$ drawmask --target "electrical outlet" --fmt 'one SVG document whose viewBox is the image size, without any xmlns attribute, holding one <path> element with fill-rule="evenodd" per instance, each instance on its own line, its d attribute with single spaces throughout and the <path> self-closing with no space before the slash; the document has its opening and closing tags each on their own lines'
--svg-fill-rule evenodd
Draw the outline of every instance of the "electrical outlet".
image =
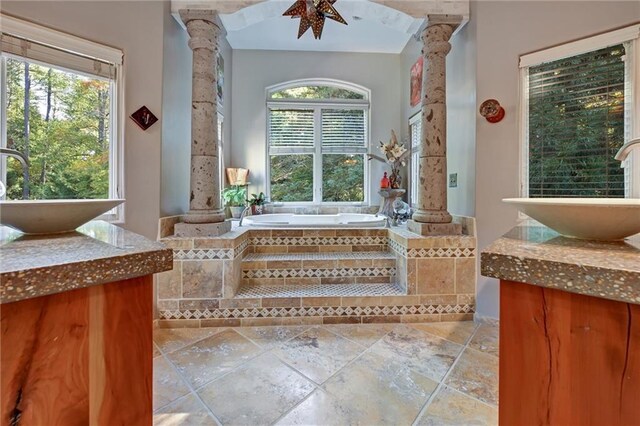
<svg viewBox="0 0 640 426">
<path fill-rule="evenodd" d="M 451 173 L 449 176 L 449 187 L 452 188 L 456 188 L 457 186 L 457 173 Z"/>
</svg>

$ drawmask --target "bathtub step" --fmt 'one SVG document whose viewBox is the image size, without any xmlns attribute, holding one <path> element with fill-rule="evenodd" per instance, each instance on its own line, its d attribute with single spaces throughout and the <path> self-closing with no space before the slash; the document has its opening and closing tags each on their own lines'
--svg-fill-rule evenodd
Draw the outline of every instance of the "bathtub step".
<svg viewBox="0 0 640 426">
<path fill-rule="evenodd" d="M 367 284 L 394 283 L 396 274 L 396 260 L 395 255 L 389 252 L 334 252 L 330 253 L 248 254 L 242 261 L 242 275 L 243 283 L 249 285 L 273 285 Z"/>
<path fill-rule="evenodd" d="M 323 285 L 288 285 L 276 286 L 254 285 L 243 285 L 234 298 L 236 299 L 261 298 L 272 298 L 339 297 L 391 296 L 407 295 L 397 283 L 381 283 L 379 284 L 345 284 Z"/>
</svg>

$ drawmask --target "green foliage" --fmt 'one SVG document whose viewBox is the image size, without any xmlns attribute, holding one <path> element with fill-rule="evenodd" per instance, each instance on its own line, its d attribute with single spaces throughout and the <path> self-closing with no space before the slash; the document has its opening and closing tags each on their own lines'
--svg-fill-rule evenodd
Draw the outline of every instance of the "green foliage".
<svg viewBox="0 0 640 426">
<path fill-rule="evenodd" d="M 251 194 L 251 198 L 246 200 L 247 203 L 252 206 L 260 206 L 265 204 L 265 194 L 261 191 L 260 194 Z"/>
<path fill-rule="evenodd" d="M 270 157 L 271 167 L 271 201 L 276 202 L 308 202 L 313 201 L 313 155 L 274 155 Z"/>
<path fill-rule="evenodd" d="M 529 68 L 529 76 L 529 193 L 531 197 L 624 197 L 624 171 L 613 157 L 624 141 L 624 91 L 625 69 L 623 58 L 625 50 L 622 44 Z"/>
<path fill-rule="evenodd" d="M 14 160 L 7 160 L 7 199 L 22 199 L 24 185 L 29 199 L 81 198 L 109 198 L 109 82 L 90 78 L 44 66 L 27 63 L 7 57 L 7 134 L 8 146 L 25 154 L 29 161 L 29 176 L 23 176 L 21 165 Z M 28 111 L 25 111 L 25 97 L 28 101 Z"/>
<path fill-rule="evenodd" d="M 271 99 L 364 99 L 364 95 L 345 89 L 329 86 L 303 86 L 299 87 L 284 89 L 271 94 Z"/>
<path fill-rule="evenodd" d="M 245 201 L 246 197 L 246 187 L 242 186 L 234 185 L 226 188 L 222 191 L 222 196 L 227 206 L 232 207 L 237 207 L 244 206 Z"/>
<path fill-rule="evenodd" d="M 364 155 L 336 154 L 325 154 L 323 157 L 323 201 L 328 202 L 359 202 L 364 201 Z"/>
</svg>

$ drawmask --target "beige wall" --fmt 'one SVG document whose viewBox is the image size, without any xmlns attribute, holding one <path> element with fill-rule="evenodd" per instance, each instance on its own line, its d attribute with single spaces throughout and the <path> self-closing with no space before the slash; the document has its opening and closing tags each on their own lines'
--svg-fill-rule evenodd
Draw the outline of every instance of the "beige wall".
<svg viewBox="0 0 640 426">
<path fill-rule="evenodd" d="M 477 36 L 477 104 L 489 98 L 497 98 L 506 110 L 506 118 L 500 124 L 490 124 L 476 113 L 476 134 L 477 146 L 476 169 L 476 215 L 480 250 L 516 224 L 517 210 L 500 202 L 502 198 L 519 196 L 519 138 L 517 118 L 518 102 L 518 63 L 519 55 L 566 42 L 640 21 L 640 2 L 591 1 L 517 2 L 497 1 L 472 2 L 471 19 L 475 21 Z M 496 317 L 499 311 L 498 286 L 496 280 L 478 277 L 478 314 L 487 316 Z"/>
<path fill-rule="evenodd" d="M 89 2 L 71 1 L 45 1 L 41 2 L 21 1 L 1 1 L 0 8 L 2 12 L 101 43 L 122 49 L 124 53 L 125 79 L 125 196 L 127 200 L 125 207 L 125 227 L 151 238 L 155 238 L 159 215 L 162 115 L 163 15 L 167 13 L 166 3 L 158 1 L 93 1 Z M 142 105 L 146 105 L 161 121 L 146 131 L 142 131 L 128 116 Z"/>
</svg>

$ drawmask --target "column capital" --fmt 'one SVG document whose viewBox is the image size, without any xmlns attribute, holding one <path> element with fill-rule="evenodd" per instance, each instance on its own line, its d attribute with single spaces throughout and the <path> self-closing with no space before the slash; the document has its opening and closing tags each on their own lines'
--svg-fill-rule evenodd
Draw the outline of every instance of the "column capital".
<svg viewBox="0 0 640 426">
<path fill-rule="evenodd" d="M 191 36 L 191 33 L 189 28 L 189 24 L 194 21 L 204 21 L 204 22 L 212 25 L 217 35 L 226 36 L 226 31 L 217 11 L 212 9 L 180 9 L 179 14 L 180 18 L 186 27 Z"/>
</svg>

